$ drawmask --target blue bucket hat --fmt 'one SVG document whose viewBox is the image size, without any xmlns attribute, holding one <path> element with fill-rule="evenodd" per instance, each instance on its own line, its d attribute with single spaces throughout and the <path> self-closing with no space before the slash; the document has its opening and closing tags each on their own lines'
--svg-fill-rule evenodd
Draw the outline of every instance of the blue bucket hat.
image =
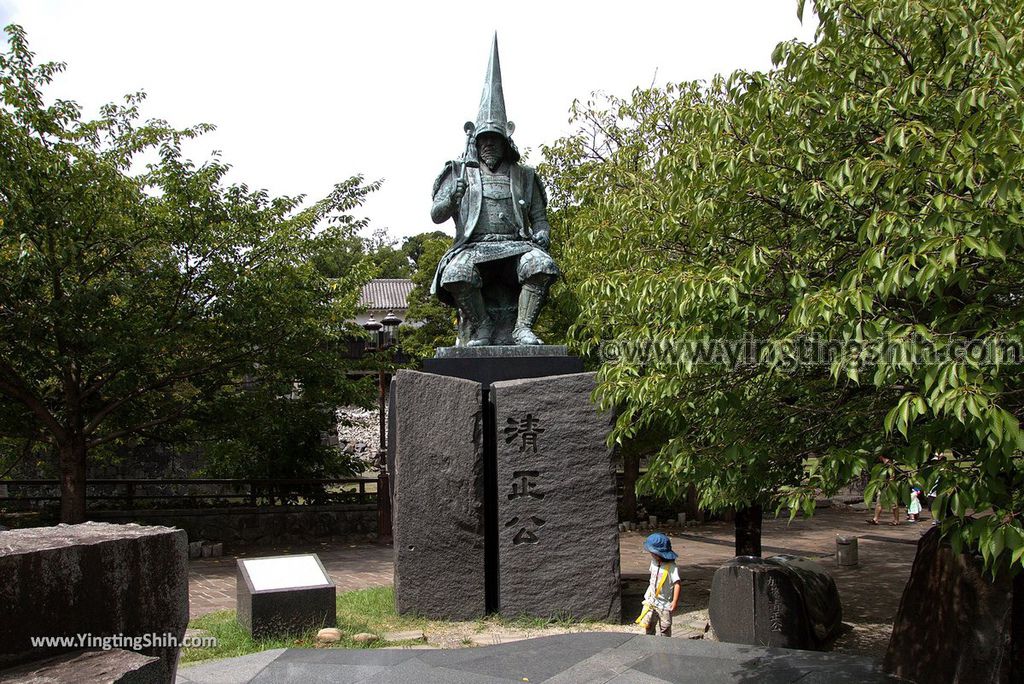
<svg viewBox="0 0 1024 684">
<path fill-rule="evenodd" d="M 644 548 L 648 551 L 656 554 L 666 560 L 674 560 L 679 556 L 671 550 L 671 543 L 669 537 L 661 533 L 655 533 L 648 536 L 644 543 Z"/>
</svg>

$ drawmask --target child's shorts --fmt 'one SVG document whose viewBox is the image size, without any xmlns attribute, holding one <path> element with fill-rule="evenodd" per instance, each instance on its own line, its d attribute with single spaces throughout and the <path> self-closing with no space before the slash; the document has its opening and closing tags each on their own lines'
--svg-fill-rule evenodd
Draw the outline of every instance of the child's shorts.
<svg viewBox="0 0 1024 684">
<path fill-rule="evenodd" d="M 668 610 L 663 610 L 652 606 L 646 617 L 645 626 L 646 634 L 650 635 L 659 634 L 670 638 L 672 630 L 672 613 Z"/>
</svg>

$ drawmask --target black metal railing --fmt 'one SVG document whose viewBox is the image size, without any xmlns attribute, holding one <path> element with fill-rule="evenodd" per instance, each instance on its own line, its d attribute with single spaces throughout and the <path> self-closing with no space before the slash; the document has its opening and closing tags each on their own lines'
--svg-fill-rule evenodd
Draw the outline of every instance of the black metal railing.
<svg viewBox="0 0 1024 684">
<path fill-rule="evenodd" d="M 365 504 L 375 503 L 377 479 L 373 478 L 283 479 L 241 479 L 208 478 L 204 479 L 89 479 L 86 483 L 86 500 L 88 509 L 184 508 L 335 504 L 342 503 Z M 0 509 L 11 511 L 39 510 L 58 505 L 60 500 L 59 479 L 24 479 L 20 480 L 0 480 Z"/>
</svg>

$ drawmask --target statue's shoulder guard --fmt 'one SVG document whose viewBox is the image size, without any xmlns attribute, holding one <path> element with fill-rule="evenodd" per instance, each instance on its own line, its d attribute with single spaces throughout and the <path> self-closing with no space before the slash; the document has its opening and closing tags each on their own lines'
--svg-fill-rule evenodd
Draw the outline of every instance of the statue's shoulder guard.
<svg viewBox="0 0 1024 684">
<path fill-rule="evenodd" d="M 547 208 L 548 200 L 546 191 L 534 167 L 523 164 L 518 164 L 521 168 L 523 181 L 526 188 L 533 195 L 539 197 L 543 207 Z"/>
<path fill-rule="evenodd" d="M 437 194 L 446 177 L 453 173 L 454 161 L 448 161 L 441 172 L 437 176 L 433 184 L 432 197 L 436 197 Z"/>
</svg>

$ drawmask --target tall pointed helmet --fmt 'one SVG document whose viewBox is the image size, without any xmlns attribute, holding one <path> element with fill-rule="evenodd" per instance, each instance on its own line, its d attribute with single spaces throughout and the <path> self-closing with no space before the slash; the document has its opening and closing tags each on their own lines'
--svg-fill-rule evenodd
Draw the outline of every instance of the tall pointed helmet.
<svg viewBox="0 0 1024 684">
<path fill-rule="evenodd" d="M 502 135 L 508 142 L 513 161 L 518 161 L 519 154 L 512 141 L 511 136 L 515 128 L 515 124 L 507 119 L 498 51 L 497 34 L 495 33 L 493 41 L 477 118 L 475 126 L 475 135 L 490 132 Z"/>
</svg>

